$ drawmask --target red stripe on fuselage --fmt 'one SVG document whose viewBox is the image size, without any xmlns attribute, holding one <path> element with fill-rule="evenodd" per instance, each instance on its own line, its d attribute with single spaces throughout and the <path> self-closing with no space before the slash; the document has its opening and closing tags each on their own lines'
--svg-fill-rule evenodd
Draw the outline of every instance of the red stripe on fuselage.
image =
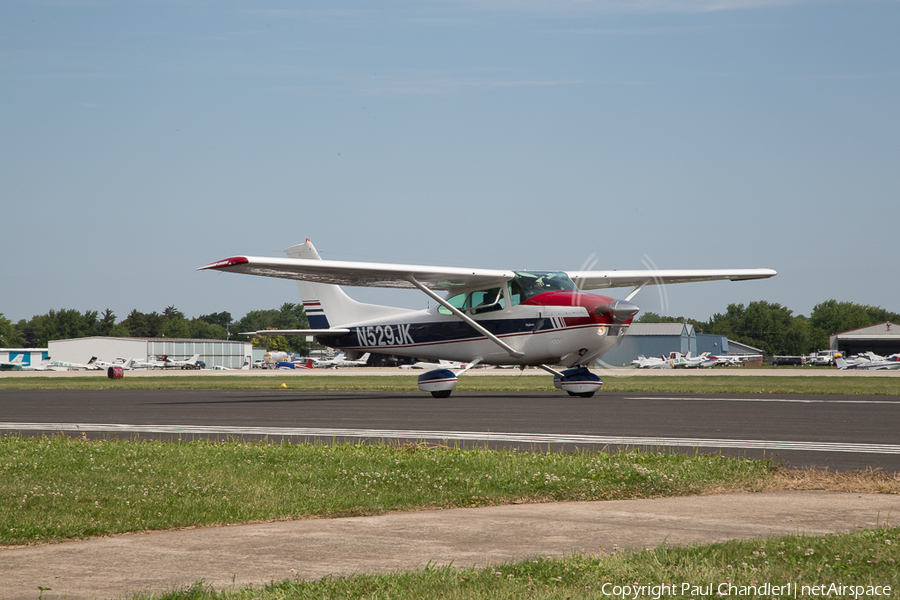
<svg viewBox="0 0 900 600">
<path fill-rule="evenodd" d="M 522 305 L 567 307 L 576 306 L 584 307 L 590 315 L 586 317 L 565 317 L 564 321 L 567 327 L 590 325 L 610 325 L 617 324 L 607 316 L 597 316 L 597 308 L 608 306 L 614 299 L 610 297 L 582 292 L 564 291 L 552 291 L 536 295 L 521 303 Z M 631 318 L 623 323 L 618 323 L 619 325 L 631 323 Z"/>
</svg>

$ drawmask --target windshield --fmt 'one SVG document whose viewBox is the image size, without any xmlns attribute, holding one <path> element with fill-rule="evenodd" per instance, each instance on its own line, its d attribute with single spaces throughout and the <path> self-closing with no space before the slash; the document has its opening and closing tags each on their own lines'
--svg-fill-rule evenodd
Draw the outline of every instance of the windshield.
<svg viewBox="0 0 900 600">
<path fill-rule="evenodd" d="M 578 291 L 577 287 L 565 272 L 539 271 L 521 271 L 515 273 L 515 277 L 509 284 L 512 304 L 515 305 L 525 301 L 536 295 L 551 291 Z"/>
</svg>

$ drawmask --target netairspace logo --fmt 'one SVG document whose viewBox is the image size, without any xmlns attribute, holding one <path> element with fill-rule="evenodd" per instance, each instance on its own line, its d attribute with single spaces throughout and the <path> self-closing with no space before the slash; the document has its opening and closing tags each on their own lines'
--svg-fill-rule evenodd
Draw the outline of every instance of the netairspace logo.
<svg viewBox="0 0 900 600">
<path fill-rule="evenodd" d="M 829 596 L 835 598 L 853 598 L 851 599 L 890 597 L 892 592 L 892 586 L 864 585 L 844 585 L 836 583 L 811 585 L 792 583 L 777 585 L 766 583 L 751 585 L 738 585 L 730 582 L 712 583 L 698 585 L 690 583 L 639 585 L 619 585 L 608 582 L 601 587 L 601 595 L 624 600 L 634 600 L 646 598 L 657 600 L 670 596 L 713 597 L 754 597 L 763 596 L 773 598 L 802 598 L 812 596 Z"/>
</svg>

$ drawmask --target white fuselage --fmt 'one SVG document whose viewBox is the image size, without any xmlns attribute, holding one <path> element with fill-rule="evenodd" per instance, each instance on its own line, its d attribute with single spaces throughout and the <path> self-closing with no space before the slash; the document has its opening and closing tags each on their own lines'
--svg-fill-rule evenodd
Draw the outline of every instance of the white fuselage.
<svg viewBox="0 0 900 600">
<path fill-rule="evenodd" d="M 476 317 L 477 322 L 514 349 L 525 354 L 519 359 L 453 315 L 441 314 L 439 307 L 372 320 L 342 324 L 350 333 L 337 337 L 332 336 L 317 338 L 321 343 L 352 352 L 371 352 L 441 360 L 468 362 L 480 357 L 482 363 L 498 365 L 583 364 L 595 360 L 617 343 L 625 327 L 586 322 L 586 311 L 571 307 L 517 305 Z"/>
</svg>

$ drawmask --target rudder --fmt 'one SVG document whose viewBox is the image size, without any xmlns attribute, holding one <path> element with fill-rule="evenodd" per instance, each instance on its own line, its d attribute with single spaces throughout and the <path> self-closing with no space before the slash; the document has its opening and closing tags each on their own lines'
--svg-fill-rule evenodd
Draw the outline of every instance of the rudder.
<svg viewBox="0 0 900 600">
<path fill-rule="evenodd" d="M 297 280 L 298 288 L 310 326 L 314 329 L 324 329 L 386 316 L 410 312 L 406 309 L 361 303 L 351 298 L 337 285 Z M 312 260 L 323 260 L 308 237 L 305 242 L 288 248 L 285 252 L 289 258 Z"/>
</svg>

